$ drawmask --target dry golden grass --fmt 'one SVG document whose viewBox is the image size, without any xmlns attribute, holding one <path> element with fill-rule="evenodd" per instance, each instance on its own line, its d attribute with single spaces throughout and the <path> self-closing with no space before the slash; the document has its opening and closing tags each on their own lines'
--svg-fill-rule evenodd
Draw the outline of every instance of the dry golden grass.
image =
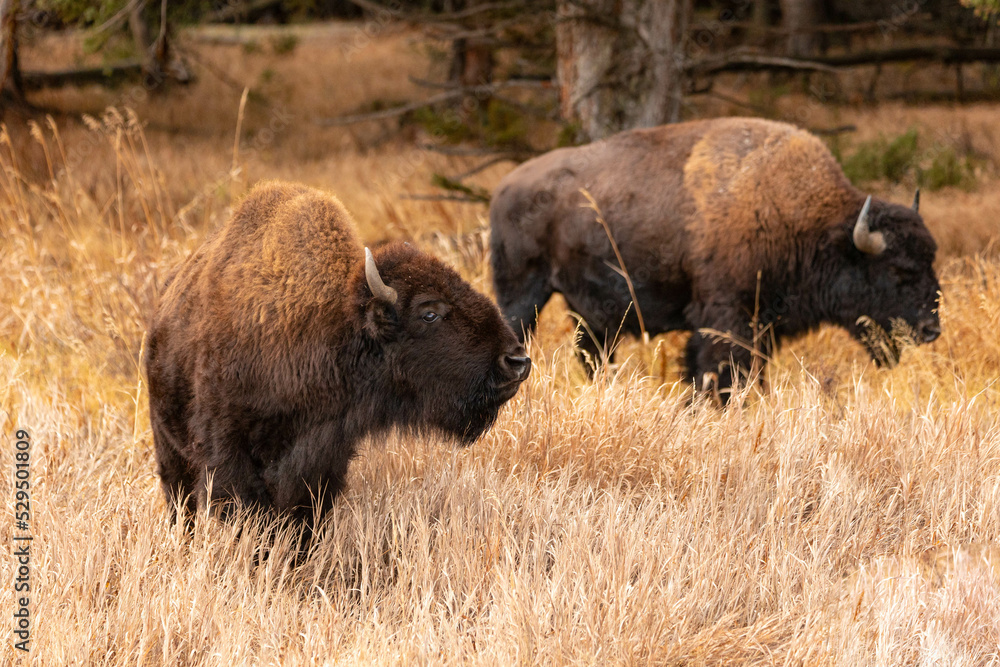
<svg viewBox="0 0 1000 667">
<path fill-rule="evenodd" d="M 572 354 L 572 325 L 558 299 L 543 313 L 531 378 L 490 433 L 468 450 L 443 442 L 394 438 L 366 446 L 316 548 L 296 566 L 288 554 L 292 536 L 248 518 L 244 531 L 200 516 L 193 537 L 170 523 L 155 475 L 145 389 L 138 367 L 145 323 L 165 272 L 224 220 L 234 199 L 259 177 L 292 178 L 335 190 L 355 214 L 366 240 L 406 236 L 460 268 L 479 289 L 489 290 L 483 208 L 398 200 L 399 192 L 423 192 L 432 169 L 461 170 L 462 161 L 423 154 L 399 138 L 369 150 L 345 131 L 314 127 L 307 118 L 333 113 L 317 93 L 288 88 L 296 121 L 255 146 L 268 117 L 249 118 L 236 168 L 231 154 L 239 92 L 213 92 L 204 80 L 199 99 L 164 100 L 137 113 L 160 119 L 144 133 L 129 112 L 111 112 L 100 121 L 13 122 L 0 144 L 0 374 L 0 469 L 13 470 L 13 430 L 26 427 L 33 438 L 33 665 L 426 664 L 994 664 L 1000 661 L 1000 419 L 1000 262 L 995 255 L 1000 203 L 995 174 L 981 173 L 977 192 L 943 191 L 924 197 L 926 219 L 942 244 L 942 339 L 909 351 L 894 370 L 877 370 L 844 332 L 827 327 L 784 347 L 769 366 L 766 392 L 748 391 L 724 411 L 697 399 L 677 380 L 682 334 L 622 343 L 620 366 L 589 383 Z M 907 123 L 973 128 L 972 141 L 996 147 L 1000 130 L 984 121 L 997 107 L 838 111 L 868 136 Z M 426 67 L 405 34 L 392 33 L 356 55 L 365 72 L 385 72 L 385 90 L 402 90 L 408 70 Z M 326 85 L 359 86 L 335 42 L 307 51 L 307 40 L 287 62 L 291 72 L 341 68 Z M 13 502 L 10 476 L 4 471 L 0 579 L 12 581 Z M 216 45 L 219 69 L 245 57 L 239 48 Z M 172 112 L 183 126 L 197 116 L 207 131 L 170 131 Z M 19 659 L 7 621 L 1 662 Z M 0 588 L 0 610 L 11 613 L 14 593 L 9 583 Z M 44 100 L 72 107 L 74 92 Z M 481 184 L 492 185 L 506 168 L 484 173 Z M 885 192 L 899 201 L 910 195 L 898 187 Z M 255 565 L 265 543 L 270 556 Z"/>
</svg>

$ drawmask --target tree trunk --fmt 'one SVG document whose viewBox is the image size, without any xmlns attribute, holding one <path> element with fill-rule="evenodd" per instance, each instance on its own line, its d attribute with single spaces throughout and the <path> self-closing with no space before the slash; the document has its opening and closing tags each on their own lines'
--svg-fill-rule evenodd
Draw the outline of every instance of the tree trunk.
<svg viewBox="0 0 1000 667">
<path fill-rule="evenodd" d="M 492 82 L 495 62 L 493 52 L 494 46 L 491 40 L 487 38 L 460 38 L 453 41 L 452 46 L 452 58 L 449 74 L 449 79 L 452 84 L 463 86 L 479 86 L 488 84 Z"/>
<path fill-rule="evenodd" d="M 129 24 L 136 50 L 142 64 L 144 83 L 150 90 L 158 90 L 169 77 L 181 83 L 187 83 L 190 79 L 190 75 L 183 61 L 172 52 L 167 21 L 167 0 L 161 0 L 159 30 L 155 41 L 151 41 L 150 30 L 143 13 L 147 2 L 143 0 L 134 7 L 129 16 Z"/>
<path fill-rule="evenodd" d="M 629 128 L 654 126 L 679 120 L 684 77 L 684 41 L 691 11 L 691 0 L 559 0 L 556 32 L 561 111 L 564 119 L 578 124 L 586 139 L 595 140 Z"/>
<path fill-rule="evenodd" d="M 454 85 L 465 88 L 480 87 L 492 83 L 494 65 L 493 46 L 489 39 L 481 39 L 460 38 L 452 42 L 452 60 L 448 79 Z M 459 114 L 463 123 L 470 125 L 479 124 L 489 105 L 490 95 L 480 95 L 467 94 L 459 108 Z"/>
<path fill-rule="evenodd" d="M 23 101 L 22 85 L 17 53 L 16 19 L 20 4 L 19 0 L 0 0 L 0 93 L 9 93 L 15 100 Z"/>
<path fill-rule="evenodd" d="M 144 63 L 150 58 L 150 45 L 149 28 L 142 14 L 145 8 L 146 2 L 144 0 L 133 7 L 129 14 L 128 21 L 130 30 L 132 34 L 134 45 L 138 58 Z"/>
<path fill-rule="evenodd" d="M 749 31 L 749 42 L 755 46 L 765 46 L 768 42 L 768 29 L 770 26 L 771 5 L 770 0 L 755 0 L 753 6 L 753 12 L 751 20 L 751 27 Z"/>
<path fill-rule="evenodd" d="M 818 44 L 817 34 L 812 30 L 820 21 L 820 8 L 817 0 L 781 0 L 783 26 L 789 34 L 787 45 L 787 55 L 795 57 L 807 57 L 815 54 Z"/>
<path fill-rule="evenodd" d="M 143 0 L 133 7 L 128 17 L 129 27 L 132 34 L 135 49 L 142 66 L 144 83 L 151 90 L 157 90 L 165 79 L 162 63 L 156 56 L 156 51 L 150 37 L 150 30 L 145 17 L 143 16 L 147 2 Z"/>
</svg>

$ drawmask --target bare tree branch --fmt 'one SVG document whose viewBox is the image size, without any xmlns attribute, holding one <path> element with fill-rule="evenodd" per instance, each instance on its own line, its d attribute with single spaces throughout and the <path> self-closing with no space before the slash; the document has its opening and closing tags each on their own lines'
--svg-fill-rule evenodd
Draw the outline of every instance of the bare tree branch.
<svg viewBox="0 0 1000 667">
<path fill-rule="evenodd" d="M 539 3 L 530 3 L 523 0 L 515 0 L 510 2 L 489 2 L 480 4 L 461 10 L 449 13 L 447 12 L 435 14 L 434 18 L 439 21 L 460 20 L 465 19 L 480 14 L 488 12 L 532 8 L 532 12 L 538 9 L 532 5 L 536 5 Z"/>
<path fill-rule="evenodd" d="M 418 147 L 424 150 L 434 151 L 446 156 L 473 157 L 496 156 L 501 155 L 512 160 L 519 160 L 539 154 L 534 151 L 505 151 L 501 152 L 491 149 L 444 145 L 423 144 Z"/>
<path fill-rule="evenodd" d="M 392 8 L 372 0 L 348 0 L 354 5 L 371 12 L 386 12 L 398 19 L 421 22 L 426 21 L 437 23 L 462 20 L 484 13 L 520 9 L 530 9 L 534 12 L 538 10 L 537 3 L 531 3 L 524 0 L 515 0 L 504 2 L 488 2 L 480 4 L 459 11 L 434 13 L 426 12 L 415 12 L 409 13 Z"/>
<path fill-rule="evenodd" d="M 535 88 L 534 83 L 530 84 L 520 80 L 509 82 L 500 82 L 475 86 L 448 87 L 446 92 L 418 101 L 387 109 L 367 113 L 347 115 L 333 118 L 319 119 L 314 119 L 315 123 L 322 126 L 338 126 L 397 117 L 418 109 L 431 106 L 467 96 L 479 96 L 488 97 L 503 89 L 528 85 Z M 446 87 L 443 83 L 437 85 L 441 87 Z"/>
<path fill-rule="evenodd" d="M 510 155 L 499 155 L 488 160 L 472 168 L 453 177 L 452 180 L 459 182 L 469 177 L 481 172 L 490 167 L 501 162 L 508 161 L 516 161 L 515 158 Z"/>
<path fill-rule="evenodd" d="M 857 130 L 857 126 L 852 124 L 848 124 L 829 128 L 807 127 L 807 131 L 818 136 L 835 136 L 843 133 L 854 132 Z"/>
<path fill-rule="evenodd" d="M 237 19 L 239 17 L 244 16 L 253 12 L 260 11 L 280 4 L 281 0 L 253 0 L 234 4 L 229 4 L 225 7 L 216 11 L 209 13 L 206 17 L 207 22 L 219 23 Z"/>
<path fill-rule="evenodd" d="M 557 91 L 555 87 L 550 79 L 510 79 L 488 85 L 493 87 L 502 88 L 525 88 Z M 469 87 L 463 87 L 459 85 L 447 82 L 437 82 L 410 76 L 408 78 L 410 82 L 420 86 L 434 89 L 453 90 L 466 89 Z"/>
<path fill-rule="evenodd" d="M 99 26 L 93 29 L 94 35 L 99 33 L 114 29 L 130 16 L 137 6 L 145 4 L 146 0 L 131 0 L 126 6 Z"/>
<path fill-rule="evenodd" d="M 922 32 L 933 33 L 940 31 L 940 25 L 933 23 L 930 13 L 919 13 L 906 16 L 899 20 L 887 19 L 849 23 L 818 24 L 808 27 L 811 32 L 821 34 L 852 33 L 899 30 L 918 30 Z M 745 21 L 721 22 L 722 27 L 732 30 L 758 30 L 774 36 L 788 36 L 792 31 L 782 26 L 761 26 Z M 720 24 L 716 23 L 711 25 L 700 23 L 691 26 L 692 32 L 703 30 L 717 31 Z"/>
<path fill-rule="evenodd" d="M 408 19 L 407 15 L 403 12 L 370 0 L 348 0 L 353 4 L 365 10 L 372 12 L 383 12 L 398 19 Z"/>
<path fill-rule="evenodd" d="M 691 62 L 686 65 L 685 69 L 688 74 L 701 75 L 708 75 L 728 71 L 802 70 L 832 72 L 837 72 L 836 67 L 821 62 L 817 59 L 802 59 L 750 54 L 723 54 L 722 56 Z"/>
<path fill-rule="evenodd" d="M 404 200 L 421 201 L 447 201 L 465 203 L 484 203 L 483 199 L 478 197 L 455 195 L 419 194 L 411 194 L 407 195 L 400 195 L 400 199 Z"/>
<path fill-rule="evenodd" d="M 338 126 L 397 117 L 418 109 L 459 98 L 465 94 L 462 90 L 455 90 L 430 97 L 425 100 L 411 103 L 400 106 L 368 113 L 348 115 L 331 118 L 313 119 L 316 124 L 322 126 Z"/>
</svg>

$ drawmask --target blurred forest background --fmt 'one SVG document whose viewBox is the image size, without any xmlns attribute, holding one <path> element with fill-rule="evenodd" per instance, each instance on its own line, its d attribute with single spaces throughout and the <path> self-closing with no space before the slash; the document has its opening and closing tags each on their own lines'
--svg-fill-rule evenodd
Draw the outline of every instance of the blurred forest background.
<svg viewBox="0 0 1000 667">
<path fill-rule="evenodd" d="M 346 149 L 363 154 L 390 148 L 410 154 L 405 162 L 435 165 L 421 183 L 400 187 L 416 169 L 395 167 L 390 219 L 398 218 L 399 200 L 485 204 L 498 171 L 555 147 L 585 143 L 624 129 L 702 117 L 752 115 L 794 122 L 824 138 L 856 186 L 932 190 L 951 187 L 971 193 L 977 181 L 997 174 L 988 105 L 1000 99 L 1000 3 L 996 0 L 900 0 L 878 3 L 849 0 L 325 0 L 97 0 L 0 0 L 0 108 L 6 122 L 51 115 L 71 128 L 111 107 L 132 109 L 149 130 L 226 144 L 236 128 L 246 158 L 242 176 L 277 174 L 283 157 L 313 165 Z M 992 234 L 972 231 L 961 237 L 940 239 L 946 247 L 984 248 Z M 229 150 L 202 144 L 203 156 Z M 880 121 L 857 123 L 859 113 L 880 117 Z"/>
<path fill-rule="evenodd" d="M 204 51 L 220 44 L 239 44 L 247 56 L 264 48 L 277 60 L 292 53 L 311 28 L 332 20 L 355 21 L 354 28 L 330 45 L 348 59 L 387 31 L 406 26 L 422 32 L 431 69 L 407 76 L 413 90 L 358 101 L 350 113 L 310 119 L 323 127 L 392 119 L 397 127 L 419 127 L 441 143 L 475 145 L 490 161 L 518 160 L 553 147 L 590 141 L 621 130 L 704 115 L 706 101 L 722 101 L 748 114 L 775 116 L 775 98 L 796 92 L 821 105 L 845 105 L 888 100 L 969 102 L 1000 97 L 999 0 L 899 0 L 877 3 L 849 0 L 333 0 L 0 0 L 0 79 L 4 108 L 18 105 L 92 112 L 97 107 L 47 103 L 53 90 L 91 85 L 113 88 L 136 82 L 162 100 L 203 77 L 237 89 L 247 81 L 229 76 Z M 274 100 L 279 74 L 270 66 L 250 85 L 253 105 L 265 107 Z M 900 166 L 891 163 L 881 175 L 876 157 L 866 156 L 853 176 L 895 176 Z M 953 160 L 928 177 L 930 185 L 961 180 L 962 166 Z M 475 200 L 485 193 L 442 175 L 436 183 Z M 79 43 L 71 54 L 46 46 L 59 34 L 74 34 Z M 237 27 L 291 26 L 253 36 Z M 849 127 L 809 127 L 830 137 L 853 130 Z M 914 138 L 901 133 L 899 150 L 906 151 Z M 734 81 L 746 94 L 731 96 Z M 809 126 L 806 116 L 788 119 Z M 767 79 L 747 77 L 765 72 Z"/>
</svg>

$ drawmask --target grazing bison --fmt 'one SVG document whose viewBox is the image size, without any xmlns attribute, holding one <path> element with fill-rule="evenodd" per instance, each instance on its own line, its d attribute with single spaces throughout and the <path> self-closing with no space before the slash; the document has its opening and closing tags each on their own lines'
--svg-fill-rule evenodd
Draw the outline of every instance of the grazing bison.
<svg viewBox="0 0 1000 667">
<path fill-rule="evenodd" d="M 689 376 L 726 394 L 735 372 L 751 368 L 755 312 L 760 350 L 767 353 L 773 343 L 828 322 L 842 326 L 864 343 L 877 363 L 895 363 L 899 352 L 893 341 L 873 334 L 905 323 L 917 342 L 932 342 L 940 332 L 937 310 L 939 287 L 933 268 L 936 245 L 917 212 L 917 198 L 910 208 L 867 197 L 851 185 L 825 146 L 815 137 L 786 123 L 730 117 L 628 131 L 586 146 L 556 150 L 522 164 L 503 179 L 494 193 L 490 214 L 493 275 L 498 302 L 506 319 L 522 337 L 534 328 L 536 314 L 558 290 L 594 335 L 582 335 L 581 348 L 598 360 L 600 350 L 620 329 L 637 334 L 640 330 L 639 316 L 649 334 L 681 329 L 694 331 L 686 352 Z M 607 233 L 587 206 L 581 188 L 592 194 L 620 251 L 638 302 L 638 314 Z"/>
<path fill-rule="evenodd" d="M 352 222 L 342 205 L 330 195 L 299 185 L 268 183 L 255 188 L 235 211 L 230 222 L 183 263 L 169 281 L 150 326 L 146 362 L 155 450 L 163 489 L 172 508 L 185 499 L 190 511 L 206 501 L 210 477 L 212 499 L 236 499 L 248 506 L 271 508 L 301 519 L 324 512 L 344 485 L 348 464 L 361 438 L 395 428 L 443 432 L 471 444 L 493 423 L 502 405 L 513 397 L 530 370 L 530 359 L 494 304 L 472 288 L 443 263 L 405 244 L 392 244 L 373 254 L 359 244 Z"/>
</svg>

